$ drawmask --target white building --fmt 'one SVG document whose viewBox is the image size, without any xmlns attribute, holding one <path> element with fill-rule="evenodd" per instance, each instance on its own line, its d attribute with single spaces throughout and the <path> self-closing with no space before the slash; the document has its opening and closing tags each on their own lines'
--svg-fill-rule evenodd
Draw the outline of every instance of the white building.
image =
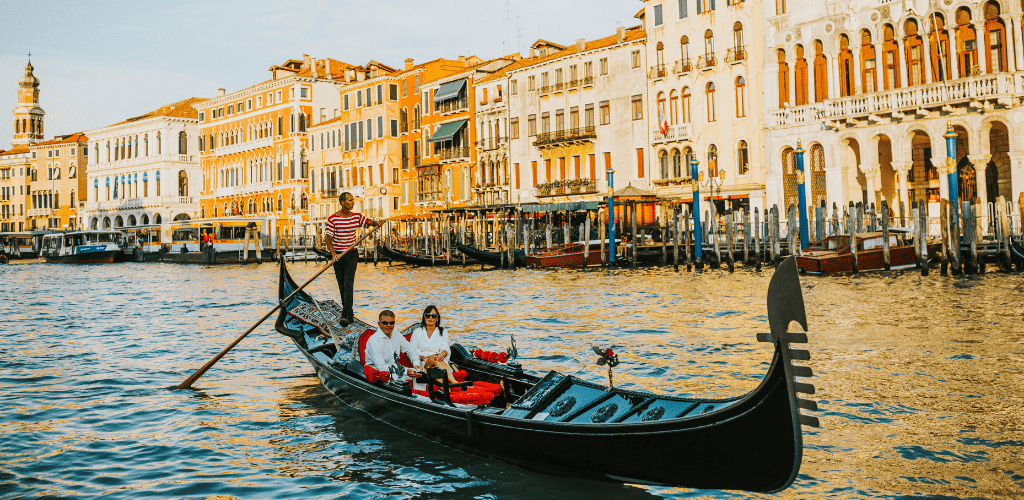
<svg viewBox="0 0 1024 500">
<path fill-rule="evenodd" d="M 615 35 L 588 42 L 582 39 L 568 48 L 539 39 L 532 47 L 530 57 L 519 62 L 508 73 L 509 156 L 512 163 L 512 177 L 519 180 L 508 201 L 515 203 L 536 202 L 596 201 L 607 195 L 606 168 L 614 168 L 614 185 L 616 189 L 631 185 L 646 189 L 650 186 L 648 119 L 645 113 L 646 79 L 645 32 L 639 27 L 618 29 Z"/>
<path fill-rule="evenodd" d="M 842 3 L 817 2 L 765 5 L 766 50 L 764 59 L 768 129 L 766 148 L 768 203 L 797 204 L 799 177 L 793 166 L 794 152 L 799 140 L 805 152 L 806 192 L 808 207 L 824 201 L 831 211 L 832 204 L 888 202 L 898 216 L 900 204 L 925 199 L 932 204 L 947 196 L 945 134 L 949 123 L 957 134 L 955 162 L 961 200 L 981 201 L 1016 200 L 1024 189 L 1024 148 L 1018 139 L 1024 131 L 1024 110 L 1020 109 L 1024 71 L 1024 45 L 1021 38 L 1022 9 L 1019 2 L 898 0 L 885 2 L 854 0 Z"/>
<path fill-rule="evenodd" d="M 198 123 L 195 105 L 207 99 L 190 98 L 104 128 L 89 131 L 90 152 L 84 220 L 88 228 L 106 228 L 150 224 L 195 218 L 199 209 L 198 198 L 200 187 L 198 145 Z"/>
<path fill-rule="evenodd" d="M 717 212 L 764 207 L 763 131 L 764 127 L 762 61 L 762 2 L 718 2 L 694 0 L 644 0 L 644 21 L 647 33 L 647 68 L 650 127 L 647 132 L 651 143 L 653 189 L 660 197 L 692 202 L 690 159 L 696 157 L 703 180 L 699 187 L 704 200 L 716 199 Z M 710 210 L 705 203 L 701 211 Z"/>
</svg>

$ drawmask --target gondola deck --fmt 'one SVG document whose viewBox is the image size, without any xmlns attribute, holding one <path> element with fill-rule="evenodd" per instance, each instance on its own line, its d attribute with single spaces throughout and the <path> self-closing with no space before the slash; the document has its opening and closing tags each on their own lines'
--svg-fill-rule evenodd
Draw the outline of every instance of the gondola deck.
<svg viewBox="0 0 1024 500">
<path fill-rule="evenodd" d="M 792 365 L 791 359 L 809 360 L 808 351 L 789 349 L 790 342 L 806 342 L 806 334 L 787 332 L 790 320 L 807 327 L 795 264 L 791 258 L 778 269 L 770 287 L 768 304 L 771 332 L 757 337 L 776 346 L 770 368 L 757 388 L 742 396 L 724 399 L 682 398 L 606 387 L 553 371 L 541 377 L 524 372 L 520 366 L 478 360 L 459 344 L 453 344 L 451 360 L 469 374 L 469 380 L 499 382 L 504 390 L 488 405 L 458 405 L 411 393 L 408 384 L 368 382 L 349 348 L 338 349 L 329 335 L 332 331 L 341 338 L 373 328 L 360 320 L 344 327 L 332 319 L 331 307 L 313 303 L 312 297 L 301 291 L 288 301 L 277 319 L 276 330 L 292 339 L 327 388 L 343 402 L 409 432 L 480 455 L 491 456 L 543 473 L 636 483 L 771 492 L 787 488 L 797 476 L 802 459 L 802 425 L 817 426 L 817 419 L 799 414 L 799 408 L 816 409 L 816 403 L 797 398 L 797 392 L 814 394 L 812 384 L 796 382 L 795 377 L 810 377 L 810 368 Z M 282 262 L 279 293 L 282 300 L 297 288 Z M 312 309 L 323 315 L 317 322 Z"/>
</svg>

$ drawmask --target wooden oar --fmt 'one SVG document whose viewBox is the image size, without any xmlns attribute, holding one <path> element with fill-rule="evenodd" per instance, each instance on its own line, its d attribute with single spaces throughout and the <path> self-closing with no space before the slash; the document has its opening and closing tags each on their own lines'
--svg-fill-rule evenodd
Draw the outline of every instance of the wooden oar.
<svg viewBox="0 0 1024 500">
<path fill-rule="evenodd" d="M 258 321 L 207 363 L 179 385 L 175 389 L 187 389 L 221 358 L 250 333 L 254 330 L 292 298 L 296 294 L 322 274 L 336 262 L 349 252 L 357 248 L 361 242 L 378 230 L 381 226 L 377 226 L 372 230 L 363 235 L 352 247 L 346 250 L 336 258 L 331 260 L 315 274 L 284 299 L 280 301 Z"/>
</svg>

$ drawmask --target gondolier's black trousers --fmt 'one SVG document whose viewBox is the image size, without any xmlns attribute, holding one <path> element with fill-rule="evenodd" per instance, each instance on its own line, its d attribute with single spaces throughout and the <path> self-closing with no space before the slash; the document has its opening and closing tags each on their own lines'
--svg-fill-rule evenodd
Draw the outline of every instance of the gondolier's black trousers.
<svg viewBox="0 0 1024 500">
<path fill-rule="evenodd" d="M 342 301 L 343 314 L 350 319 L 353 315 L 353 289 L 358 260 L 357 252 L 350 251 L 333 264 L 336 278 L 338 282 L 339 289 Z"/>
</svg>

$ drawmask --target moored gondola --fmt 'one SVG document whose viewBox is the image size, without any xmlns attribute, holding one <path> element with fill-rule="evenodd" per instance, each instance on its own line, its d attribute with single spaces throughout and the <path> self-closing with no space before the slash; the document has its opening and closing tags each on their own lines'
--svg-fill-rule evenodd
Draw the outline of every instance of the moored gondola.
<svg viewBox="0 0 1024 500">
<path fill-rule="evenodd" d="M 440 255 L 433 256 L 429 255 L 412 253 L 399 250 L 389 247 L 383 243 L 377 244 L 378 253 L 386 259 L 397 260 L 408 264 L 422 266 L 438 266 L 459 265 L 463 264 L 462 256 Z M 472 258 L 466 258 L 466 263 L 470 263 L 475 262 Z"/>
<path fill-rule="evenodd" d="M 492 252 L 475 248 L 467 245 L 457 244 L 456 248 L 462 253 L 476 261 L 493 267 L 506 268 L 510 267 L 507 252 Z M 517 268 L 526 267 L 525 255 L 525 251 L 521 250 L 514 250 L 514 257 L 512 264 Z"/>
<path fill-rule="evenodd" d="M 491 456 L 543 473 L 617 481 L 701 488 L 773 492 L 787 488 L 795 479 L 802 461 L 802 425 L 817 426 L 817 419 L 800 414 L 799 408 L 816 410 L 815 402 L 797 398 L 797 393 L 814 394 L 813 385 L 796 381 L 794 377 L 811 377 L 810 367 L 792 365 L 791 360 L 809 360 L 809 351 L 791 349 L 789 344 L 807 342 L 806 334 L 787 332 L 791 320 L 806 328 L 806 321 L 795 261 L 791 258 L 777 269 L 768 291 L 769 332 L 756 337 L 775 346 L 769 371 L 756 389 L 742 396 L 722 399 L 684 398 L 606 387 L 553 371 L 542 376 L 526 373 L 516 361 L 514 343 L 509 362 L 483 361 L 458 344 L 452 344 L 451 360 L 466 372 L 467 392 L 498 387 L 488 398 L 459 401 L 460 390 L 429 385 L 425 393 L 408 383 L 369 381 L 360 360 L 359 342 L 373 331 L 370 324 L 357 320 L 343 327 L 337 320 L 338 308 L 330 301 L 318 302 L 301 290 L 283 304 L 275 329 L 290 338 L 311 364 L 326 388 L 347 404 L 405 431 L 480 455 Z M 281 261 L 279 295 L 282 301 L 298 288 Z"/>
</svg>

